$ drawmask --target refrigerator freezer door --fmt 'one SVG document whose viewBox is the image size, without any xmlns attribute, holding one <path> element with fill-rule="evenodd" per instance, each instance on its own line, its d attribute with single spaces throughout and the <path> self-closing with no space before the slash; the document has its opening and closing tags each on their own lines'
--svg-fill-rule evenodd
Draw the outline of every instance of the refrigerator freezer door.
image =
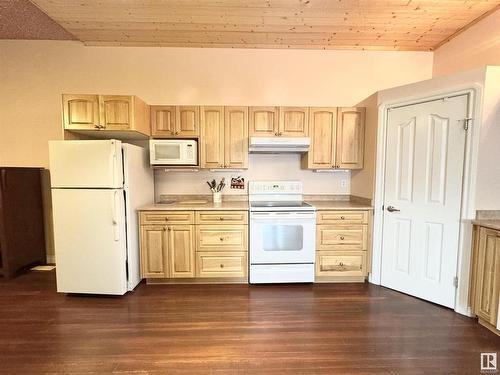
<svg viewBox="0 0 500 375">
<path fill-rule="evenodd" d="M 52 188 L 123 188 L 123 172 L 122 163 L 121 142 L 116 140 L 84 140 L 82 141 L 49 141 L 49 155 L 51 179 L 51 184 Z"/>
<path fill-rule="evenodd" d="M 123 144 L 123 157 L 127 223 L 127 248 L 128 270 L 128 290 L 133 290 L 141 280 L 140 271 L 139 229 L 137 208 L 154 202 L 154 183 L 153 172 L 149 164 L 149 155 L 146 150 L 140 147 L 128 144 Z"/>
<path fill-rule="evenodd" d="M 127 290 L 126 259 L 125 208 L 123 189 L 52 189 L 57 286 L 57 291 L 67 293 L 83 293 L 123 295 Z"/>
</svg>

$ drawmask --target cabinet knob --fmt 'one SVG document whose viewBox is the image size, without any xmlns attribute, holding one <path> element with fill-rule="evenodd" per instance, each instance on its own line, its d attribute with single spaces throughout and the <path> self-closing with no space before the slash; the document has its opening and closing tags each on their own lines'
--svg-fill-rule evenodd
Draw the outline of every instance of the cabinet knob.
<svg viewBox="0 0 500 375">
<path fill-rule="evenodd" d="M 178 135 L 180 133 L 177 131 L 176 130 L 175 135 Z"/>
<path fill-rule="evenodd" d="M 279 132 L 279 136 L 282 136 L 283 133 L 281 132 Z"/>
<path fill-rule="evenodd" d="M 220 241 L 224 241 L 224 238 L 222 237 L 220 237 Z"/>
<path fill-rule="evenodd" d="M 341 220 L 345 220 L 345 217 L 343 216 L 340 217 Z"/>
<path fill-rule="evenodd" d="M 223 217 L 219 217 L 219 220 L 222 221 L 225 219 Z"/>
<path fill-rule="evenodd" d="M 340 240 L 344 240 L 346 238 L 344 236 L 340 236 Z"/>
<path fill-rule="evenodd" d="M 171 231 L 171 227 L 168 227 L 168 231 Z"/>
<path fill-rule="evenodd" d="M 339 265 L 341 267 L 343 267 L 344 266 L 343 262 L 340 262 Z"/>
<path fill-rule="evenodd" d="M 166 216 L 164 220 L 167 221 L 169 220 Z"/>
<path fill-rule="evenodd" d="M 279 133 L 277 132 L 275 132 L 275 136 L 279 136 Z"/>
<path fill-rule="evenodd" d="M 224 264 L 220 264 L 220 268 L 224 268 Z"/>
</svg>

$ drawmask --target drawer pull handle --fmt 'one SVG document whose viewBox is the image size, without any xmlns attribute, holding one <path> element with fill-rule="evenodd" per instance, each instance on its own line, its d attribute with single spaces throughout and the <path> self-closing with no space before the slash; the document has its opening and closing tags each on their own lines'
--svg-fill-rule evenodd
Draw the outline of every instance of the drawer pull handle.
<svg viewBox="0 0 500 375">
<path fill-rule="evenodd" d="M 340 218 L 341 220 L 345 220 L 345 216 L 341 216 Z"/>
<path fill-rule="evenodd" d="M 346 238 L 344 236 L 340 236 L 340 240 L 344 240 Z"/>
</svg>

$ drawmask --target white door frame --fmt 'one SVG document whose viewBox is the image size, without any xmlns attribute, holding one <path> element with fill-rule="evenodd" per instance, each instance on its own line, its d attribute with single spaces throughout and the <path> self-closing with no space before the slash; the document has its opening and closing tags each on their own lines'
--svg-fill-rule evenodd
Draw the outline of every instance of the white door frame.
<svg viewBox="0 0 500 375">
<path fill-rule="evenodd" d="M 383 215 L 382 206 L 384 201 L 385 187 L 385 165 L 388 116 L 388 109 L 442 99 L 453 96 L 468 95 L 468 117 L 472 118 L 469 124 L 466 141 L 462 194 L 461 213 L 457 270 L 458 284 L 455 305 L 455 311 L 465 315 L 472 316 L 468 302 L 469 278 L 472 229 L 469 221 L 475 218 L 475 208 L 476 178 L 479 143 L 479 132 L 481 124 L 482 93 L 484 88 L 478 84 L 469 84 L 448 89 L 431 92 L 424 96 L 408 97 L 381 103 L 378 109 L 378 120 L 376 158 L 376 169 L 374 207 L 373 234 L 372 269 L 368 279 L 370 283 L 381 285 L 383 227 Z"/>
</svg>

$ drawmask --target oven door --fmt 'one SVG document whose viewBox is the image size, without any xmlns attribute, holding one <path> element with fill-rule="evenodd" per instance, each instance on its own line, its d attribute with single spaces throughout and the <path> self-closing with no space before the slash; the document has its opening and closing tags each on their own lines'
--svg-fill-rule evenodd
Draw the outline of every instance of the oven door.
<svg viewBox="0 0 500 375">
<path fill-rule="evenodd" d="M 250 260 L 251 264 L 282 264 L 305 263 L 314 263 L 315 257 L 316 217 L 316 212 L 251 212 L 250 229 Z"/>
</svg>

